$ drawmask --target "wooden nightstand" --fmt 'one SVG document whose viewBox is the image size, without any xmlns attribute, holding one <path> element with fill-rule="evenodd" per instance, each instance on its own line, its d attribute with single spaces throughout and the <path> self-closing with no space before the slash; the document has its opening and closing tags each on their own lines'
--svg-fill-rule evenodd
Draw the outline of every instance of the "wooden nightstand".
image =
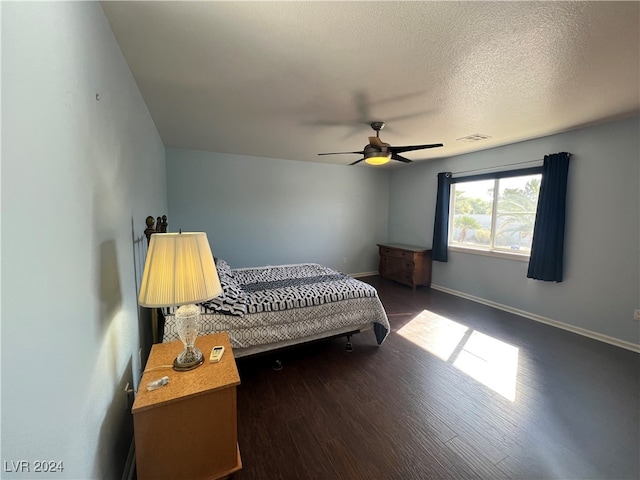
<svg viewBox="0 0 640 480">
<path fill-rule="evenodd" d="M 193 370 L 185 372 L 176 372 L 171 367 L 148 371 L 156 366 L 169 365 L 184 347 L 181 341 L 153 345 L 132 410 L 134 421 L 137 475 L 137 479 L 216 479 L 225 477 L 242 468 L 240 453 L 237 443 L 237 417 L 236 388 L 240 380 L 228 335 L 223 333 L 197 337 L 196 344 L 205 357 L 205 363 Z M 224 345 L 225 351 L 220 363 L 209 364 L 209 355 L 214 345 Z M 146 388 L 148 383 L 164 376 L 169 376 L 169 384 L 149 392 Z"/>
</svg>

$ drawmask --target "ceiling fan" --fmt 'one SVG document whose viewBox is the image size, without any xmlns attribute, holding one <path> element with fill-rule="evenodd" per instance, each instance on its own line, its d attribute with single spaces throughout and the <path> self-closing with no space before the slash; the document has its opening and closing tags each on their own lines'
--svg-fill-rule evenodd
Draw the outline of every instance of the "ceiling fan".
<svg viewBox="0 0 640 480">
<path fill-rule="evenodd" d="M 376 137 L 369 137 L 369 144 L 364 147 L 363 151 L 345 152 L 323 153 L 317 155 L 357 154 L 365 155 L 362 158 L 348 165 L 354 165 L 362 161 L 372 165 L 381 165 L 393 160 L 409 163 L 413 161 L 398 154 L 404 152 L 431 148 L 442 147 L 444 144 L 433 144 L 406 146 L 391 146 L 387 143 L 382 142 L 379 137 L 379 133 L 384 127 L 386 123 L 379 121 L 371 122 L 370 126 L 376 133 Z"/>
</svg>

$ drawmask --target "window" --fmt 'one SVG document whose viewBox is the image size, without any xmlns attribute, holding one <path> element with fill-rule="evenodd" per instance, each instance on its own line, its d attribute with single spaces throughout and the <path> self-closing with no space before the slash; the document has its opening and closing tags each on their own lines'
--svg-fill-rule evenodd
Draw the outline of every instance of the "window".
<svg viewBox="0 0 640 480">
<path fill-rule="evenodd" d="M 527 258 L 530 253 L 541 177 L 541 167 L 516 171 L 502 172 L 454 179 L 451 188 L 451 200 L 449 234 L 449 247 L 475 250 L 479 252 L 498 252 L 512 254 Z"/>
</svg>

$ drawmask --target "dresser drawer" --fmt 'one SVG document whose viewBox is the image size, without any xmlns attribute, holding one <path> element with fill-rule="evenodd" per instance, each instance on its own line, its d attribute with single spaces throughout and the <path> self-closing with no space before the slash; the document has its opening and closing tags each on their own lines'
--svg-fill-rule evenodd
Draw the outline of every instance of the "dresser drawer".
<svg viewBox="0 0 640 480">
<path fill-rule="evenodd" d="M 413 274 L 404 272 L 395 272 L 386 276 L 386 278 L 390 279 L 409 286 L 414 286 L 414 281 Z"/>
<path fill-rule="evenodd" d="M 414 259 L 414 252 L 386 247 L 380 246 L 379 251 L 380 255 L 384 257 L 390 257 L 403 258 Z"/>
<path fill-rule="evenodd" d="M 380 258 L 380 263 L 381 267 L 382 267 L 399 271 L 413 272 L 415 269 L 415 264 L 413 259 L 408 259 L 388 256 L 384 256 Z"/>
</svg>

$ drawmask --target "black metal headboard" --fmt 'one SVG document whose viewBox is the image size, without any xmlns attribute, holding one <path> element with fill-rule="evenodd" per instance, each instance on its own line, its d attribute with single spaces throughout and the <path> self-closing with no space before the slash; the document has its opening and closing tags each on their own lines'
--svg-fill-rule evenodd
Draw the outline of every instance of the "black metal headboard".
<svg viewBox="0 0 640 480">
<path fill-rule="evenodd" d="M 147 228 L 143 231 L 147 239 L 147 245 L 149 245 L 152 233 L 166 233 L 168 225 L 167 216 L 163 215 L 155 220 L 153 216 L 148 216 L 146 219 L 146 224 Z M 152 340 L 154 344 L 162 341 L 164 329 L 165 318 L 162 309 L 156 308 L 152 309 Z"/>
<path fill-rule="evenodd" d="M 158 216 L 156 221 L 153 216 L 148 216 L 146 219 L 146 223 L 147 227 L 144 231 L 149 246 L 150 238 L 153 233 L 166 233 L 168 225 L 166 214 L 162 216 Z"/>
</svg>

